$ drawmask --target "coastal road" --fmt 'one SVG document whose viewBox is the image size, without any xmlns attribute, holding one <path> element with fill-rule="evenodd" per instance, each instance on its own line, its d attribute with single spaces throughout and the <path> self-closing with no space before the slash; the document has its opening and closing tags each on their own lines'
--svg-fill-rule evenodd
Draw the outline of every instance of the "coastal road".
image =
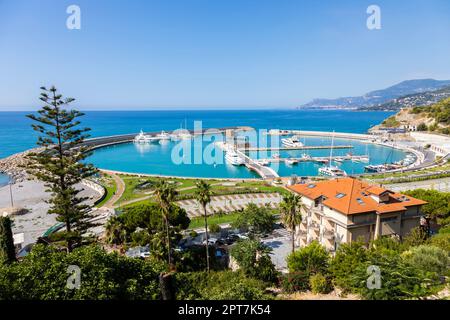
<svg viewBox="0 0 450 320">
<path fill-rule="evenodd" d="M 399 192 L 408 190 L 421 189 L 425 189 L 429 190 L 431 189 L 440 191 L 445 192 L 450 192 L 450 177 L 445 178 L 420 181 L 411 182 L 394 184 L 387 184 L 384 186 L 388 189 Z"/>
</svg>

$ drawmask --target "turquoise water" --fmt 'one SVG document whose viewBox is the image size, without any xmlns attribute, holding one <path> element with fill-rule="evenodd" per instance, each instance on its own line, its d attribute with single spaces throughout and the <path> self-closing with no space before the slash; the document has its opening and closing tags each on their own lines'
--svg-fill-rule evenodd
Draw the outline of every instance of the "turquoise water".
<svg viewBox="0 0 450 320">
<path fill-rule="evenodd" d="M 202 120 L 202 128 L 215 128 L 231 126 L 250 126 L 256 129 L 268 129 L 275 128 L 341 132 L 364 133 L 372 126 L 379 123 L 393 113 L 386 112 L 358 112 L 334 110 L 329 111 L 271 110 L 185 110 L 181 111 L 89 111 L 81 118 L 83 125 L 92 128 L 91 135 L 95 137 L 129 133 L 137 133 L 141 128 L 147 132 L 164 130 L 169 131 L 179 128 L 186 123 L 188 129 L 193 129 L 193 121 Z M 152 146 L 147 150 L 139 150 L 131 144 L 97 150 L 89 160 L 100 167 L 123 171 L 190 176 L 231 177 L 247 178 L 255 176 L 244 168 L 237 168 L 223 164 L 211 165 L 194 164 L 190 165 L 173 165 L 170 156 L 172 145 L 160 146 Z M 0 112 L 0 158 L 34 147 L 37 135 L 31 128 L 31 120 L 25 117 L 28 112 Z M 307 163 L 295 165 L 292 169 L 281 164 L 278 170 L 281 175 L 289 175 L 293 173 L 300 175 L 310 174 L 317 171 L 317 165 Z M 385 163 L 385 158 L 391 153 L 388 148 L 370 146 L 370 151 L 373 158 L 373 163 Z M 349 173 L 361 171 L 362 164 L 343 163 L 342 167 Z M 327 150 L 310 152 L 312 156 L 320 156 L 329 154 Z M 392 155 L 393 162 L 402 157 L 402 152 L 394 151 Z M 353 154 L 361 154 L 358 144 L 353 141 L 354 149 Z M 0 175 L 0 184 L 6 180 L 5 176 Z M 307 139 L 308 144 L 321 142 Z M 348 151 L 336 150 L 336 154 L 342 151 L 344 155 Z"/>
<path fill-rule="evenodd" d="M 176 176 L 196 177 L 231 178 L 257 178 L 258 176 L 243 166 L 234 166 L 225 162 L 221 148 L 213 147 L 209 141 L 204 141 L 198 136 L 195 141 L 173 142 L 168 142 L 162 145 L 155 143 L 145 145 L 130 143 L 112 146 L 96 150 L 88 161 L 101 168 L 112 170 L 139 173 Z M 353 145 L 352 149 L 335 149 L 333 154 L 337 156 L 343 156 L 350 152 L 356 155 L 363 155 L 367 152 L 370 157 L 370 164 L 382 164 L 388 162 L 398 161 L 404 158 L 404 152 L 381 146 L 366 144 L 353 140 L 335 139 L 335 145 Z M 290 176 L 294 174 L 301 176 L 314 176 L 318 174 L 318 169 L 323 165 L 311 162 L 307 162 L 294 165 L 288 165 L 284 163 L 273 163 L 269 166 L 281 176 Z M 314 157 L 328 157 L 330 149 L 301 151 L 301 150 L 279 152 L 281 157 L 300 157 L 305 152 Z M 364 168 L 367 164 L 348 161 L 341 163 L 333 163 L 350 174 L 364 173 Z M 312 146 L 331 145 L 331 138 L 306 137 L 306 145 Z M 248 154 L 252 159 L 271 158 L 275 152 L 259 152 L 253 151 Z M 204 158 L 211 153 L 214 159 Z M 204 151 L 209 146 L 213 152 Z M 173 150 L 185 150 L 178 152 Z"/>
<path fill-rule="evenodd" d="M 145 131 L 175 130 L 186 122 L 188 128 L 192 128 L 194 120 L 203 120 L 203 128 L 214 128 L 230 126 L 249 126 L 259 129 L 281 128 L 305 130 L 328 131 L 360 133 L 365 133 L 370 127 L 379 123 L 392 114 L 392 112 L 360 112 L 331 110 L 327 111 L 293 110 L 216 110 L 212 111 L 187 110 L 183 111 L 88 111 L 81 119 L 83 125 L 92 129 L 90 133 L 93 137 L 105 136 L 117 134 L 137 133 L 141 128 Z M 35 146 L 37 134 L 31 129 L 31 120 L 26 117 L 27 112 L 0 112 L 0 159 Z"/>
<path fill-rule="evenodd" d="M 1 187 L 7 184 L 9 180 L 8 176 L 3 174 L 0 174 L 0 187 Z"/>
</svg>

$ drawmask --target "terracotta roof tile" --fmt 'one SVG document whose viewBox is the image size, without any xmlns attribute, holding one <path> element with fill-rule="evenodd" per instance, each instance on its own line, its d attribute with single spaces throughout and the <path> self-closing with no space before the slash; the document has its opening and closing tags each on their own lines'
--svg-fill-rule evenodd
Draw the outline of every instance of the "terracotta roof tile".
<svg viewBox="0 0 450 320">
<path fill-rule="evenodd" d="M 389 212 L 402 211 L 406 210 L 406 207 L 426 204 L 426 202 L 421 200 L 390 191 L 381 187 L 371 185 L 363 181 L 353 178 L 348 177 L 307 184 L 301 184 L 290 186 L 289 189 L 306 197 L 314 200 L 324 196 L 323 204 L 340 212 L 347 215 L 374 212 L 384 213 Z M 371 195 L 377 196 L 387 192 L 389 193 L 389 199 L 388 203 L 378 203 Z"/>
</svg>

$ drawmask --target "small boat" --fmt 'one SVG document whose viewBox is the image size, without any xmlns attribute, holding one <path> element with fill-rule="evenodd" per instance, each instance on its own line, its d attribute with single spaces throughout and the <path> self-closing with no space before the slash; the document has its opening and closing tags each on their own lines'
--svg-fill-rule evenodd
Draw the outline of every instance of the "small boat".
<svg viewBox="0 0 450 320">
<path fill-rule="evenodd" d="M 272 155 L 272 158 L 275 159 L 279 159 L 280 158 L 280 154 L 278 153 L 276 153 Z"/>
<path fill-rule="evenodd" d="M 334 157 L 334 162 L 341 163 L 343 162 L 343 158 L 337 157 L 335 159 Z"/>
<path fill-rule="evenodd" d="M 154 137 L 160 140 L 170 140 L 171 136 L 163 130 L 162 130 L 160 134 L 159 134 Z"/>
<path fill-rule="evenodd" d="M 270 163 L 268 160 L 264 159 L 260 160 L 258 160 L 258 163 L 263 166 L 268 166 Z"/>
<path fill-rule="evenodd" d="M 228 151 L 227 151 L 225 155 L 225 160 L 229 163 L 237 166 L 244 165 L 245 161 L 244 160 L 239 154 L 232 150 Z"/>
<path fill-rule="evenodd" d="M 303 153 L 301 157 L 302 160 L 311 160 L 312 158 L 309 154 Z"/>
<path fill-rule="evenodd" d="M 368 172 L 372 172 L 379 173 L 384 172 L 386 171 L 386 167 L 383 165 L 369 165 L 364 167 L 364 169 Z"/>
<path fill-rule="evenodd" d="M 293 137 L 281 139 L 282 145 L 286 147 L 303 147 L 304 145 L 299 139 L 298 137 L 294 135 Z"/>
<path fill-rule="evenodd" d="M 318 171 L 320 175 L 335 177 L 340 177 L 347 176 L 347 174 L 344 170 L 337 168 L 339 167 L 332 166 L 329 166 L 325 167 L 320 167 Z"/>
<path fill-rule="evenodd" d="M 289 165 L 293 165 L 298 163 L 298 160 L 292 159 L 287 159 L 286 158 L 285 163 Z"/>
<path fill-rule="evenodd" d="M 147 143 L 151 141 L 152 140 L 150 136 L 143 134 L 145 133 L 141 130 L 139 134 L 134 137 L 133 142 L 138 143 Z"/>
</svg>

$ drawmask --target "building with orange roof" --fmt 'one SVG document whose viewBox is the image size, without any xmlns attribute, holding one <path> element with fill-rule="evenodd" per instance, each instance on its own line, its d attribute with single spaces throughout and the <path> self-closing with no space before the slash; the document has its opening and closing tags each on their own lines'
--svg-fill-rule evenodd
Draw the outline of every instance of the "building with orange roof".
<svg viewBox="0 0 450 320">
<path fill-rule="evenodd" d="M 302 202 L 306 208 L 301 225 L 296 230 L 297 245 L 303 246 L 314 240 L 318 241 L 331 251 L 336 250 L 340 243 L 347 243 L 358 240 L 368 242 L 381 236 L 394 236 L 400 239 L 409 233 L 412 228 L 419 226 L 422 215 L 421 208 L 426 202 L 415 198 L 394 192 L 379 186 L 372 185 L 352 177 L 346 177 L 326 181 L 292 185 L 287 188 L 303 197 Z"/>
</svg>

